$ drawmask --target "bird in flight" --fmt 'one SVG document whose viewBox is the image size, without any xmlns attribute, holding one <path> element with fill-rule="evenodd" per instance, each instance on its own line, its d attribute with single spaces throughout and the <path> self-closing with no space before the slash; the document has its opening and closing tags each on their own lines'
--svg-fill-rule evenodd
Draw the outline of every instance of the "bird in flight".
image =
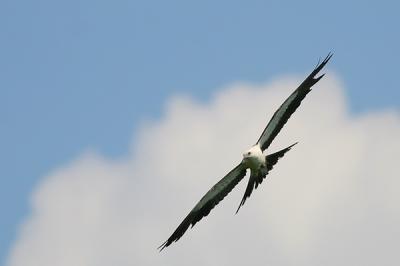
<svg viewBox="0 0 400 266">
<path fill-rule="evenodd" d="M 283 103 L 274 114 L 262 133 L 255 145 L 245 152 L 244 151 L 242 161 L 208 191 L 194 207 L 169 238 L 159 247 L 160 251 L 172 244 L 180 239 L 190 226 L 192 227 L 204 217 L 208 215 L 213 208 L 245 177 L 248 168 L 250 171 L 250 177 L 243 197 L 236 212 L 236 214 L 250 196 L 253 190 L 261 184 L 268 173 L 283 155 L 290 150 L 297 142 L 277 152 L 265 156 L 263 153 L 269 146 L 288 120 L 298 107 L 307 94 L 311 91 L 311 87 L 317 83 L 325 74 L 315 77 L 333 56 L 330 52 L 323 61 L 318 63 L 312 72 L 288 98 Z"/>
</svg>

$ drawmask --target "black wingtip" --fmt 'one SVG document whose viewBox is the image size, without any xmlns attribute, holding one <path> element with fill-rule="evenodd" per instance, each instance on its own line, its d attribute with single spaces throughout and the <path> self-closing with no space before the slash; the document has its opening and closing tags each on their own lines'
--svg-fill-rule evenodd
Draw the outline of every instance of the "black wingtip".
<svg viewBox="0 0 400 266">
<path fill-rule="evenodd" d="M 159 251 L 160 252 L 169 245 L 168 242 L 168 240 L 166 241 L 157 248 Z"/>
<path fill-rule="evenodd" d="M 326 56 L 322 62 L 321 63 L 319 58 L 318 63 L 313 72 L 315 73 L 313 74 L 317 74 L 329 61 L 333 55 L 332 51 L 331 53 L 330 51 L 327 56 Z"/>
<path fill-rule="evenodd" d="M 334 54 L 331 50 L 326 57 L 325 56 L 324 62 L 328 62 L 333 55 Z"/>
<path fill-rule="evenodd" d="M 319 58 L 318 63 L 310 75 L 306 78 L 305 82 L 311 82 L 310 90 L 311 90 L 311 86 L 317 83 L 325 74 L 321 74 L 320 76 L 316 77 L 315 77 L 329 61 L 333 55 L 332 51 L 331 53 L 330 51 L 321 63 Z"/>
<path fill-rule="evenodd" d="M 318 61 L 315 67 L 313 68 L 315 69 L 319 66 L 321 62 L 321 58 L 319 57 Z"/>
<path fill-rule="evenodd" d="M 244 203 L 244 201 L 242 200 L 237 209 L 235 213 L 235 216 L 237 214 L 241 207 Z"/>
<path fill-rule="evenodd" d="M 290 149 L 294 146 L 298 144 L 300 142 L 295 142 L 295 143 L 289 146 L 288 149 Z"/>
<path fill-rule="evenodd" d="M 248 196 L 250 196 L 249 194 L 246 198 L 246 195 L 244 195 L 236 211 L 235 216 L 237 214 L 240 209 L 244 204 L 246 201 Z M 251 192 L 250 193 L 251 195 Z"/>
<path fill-rule="evenodd" d="M 325 76 L 325 73 L 323 74 L 318 77 L 312 79 L 313 84 L 315 84 L 321 79 Z M 312 88 L 309 89 L 312 90 Z"/>
<path fill-rule="evenodd" d="M 325 58 L 321 64 L 321 65 L 325 66 L 323 65 L 327 64 L 333 55 L 333 52 L 329 52 L 327 56 Z"/>
</svg>

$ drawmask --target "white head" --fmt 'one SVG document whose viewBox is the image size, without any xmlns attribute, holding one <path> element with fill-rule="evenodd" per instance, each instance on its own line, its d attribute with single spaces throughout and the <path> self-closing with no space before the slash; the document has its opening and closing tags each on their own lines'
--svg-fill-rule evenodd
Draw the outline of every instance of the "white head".
<svg viewBox="0 0 400 266">
<path fill-rule="evenodd" d="M 258 157 L 262 156 L 262 152 L 259 146 L 260 145 L 255 145 L 248 150 L 243 153 L 243 158 L 245 159 L 247 158 Z"/>
<path fill-rule="evenodd" d="M 262 152 L 259 145 L 255 145 L 245 152 L 243 154 L 243 163 L 249 167 L 253 169 L 257 169 L 261 166 L 259 165 L 265 164 L 265 157 Z"/>
</svg>

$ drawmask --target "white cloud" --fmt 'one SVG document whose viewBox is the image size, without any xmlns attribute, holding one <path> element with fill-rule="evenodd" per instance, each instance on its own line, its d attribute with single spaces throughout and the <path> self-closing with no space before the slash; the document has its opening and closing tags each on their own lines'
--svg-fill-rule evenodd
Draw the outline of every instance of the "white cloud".
<svg viewBox="0 0 400 266">
<path fill-rule="evenodd" d="M 274 111 L 296 86 L 299 80 L 285 79 L 263 86 L 240 84 L 219 91 L 209 103 L 198 103 L 189 98 L 175 97 L 169 101 L 163 118 L 143 125 L 129 157 L 118 161 L 108 159 L 94 153 L 86 153 L 68 165 L 45 176 L 32 196 L 32 212 L 22 226 L 9 258 L 8 266 L 119 265 L 359 265 L 397 265 L 400 242 L 400 203 L 398 164 L 400 156 L 400 116 L 397 110 L 380 111 L 353 117 L 349 115 L 341 84 L 330 72 L 308 96 L 273 143 L 271 151 L 288 146 L 296 141 L 301 142 L 281 160 L 261 187 L 256 190 L 237 215 L 233 215 L 245 189 L 246 179 L 205 218 L 176 243 L 159 254 L 156 249 L 173 231 L 187 213 L 208 189 L 241 159 L 241 153 L 255 142 Z"/>
</svg>

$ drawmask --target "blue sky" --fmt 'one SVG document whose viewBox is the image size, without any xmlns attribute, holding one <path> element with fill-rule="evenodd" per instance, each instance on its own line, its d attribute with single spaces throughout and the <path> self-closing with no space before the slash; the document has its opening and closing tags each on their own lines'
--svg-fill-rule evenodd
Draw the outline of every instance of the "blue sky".
<svg viewBox="0 0 400 266">
<path fill-rule="evenodd" d="M 85 150 L 93 149 L 111 158 L 118 158 L 127 153 L 136 129 L 144 119 L 155 119 L 162 115 L 166 100 L 174 94 L 190 95 L 199 101 L 207 101 L 218 88 L 240 81 L 259 83 L 289 74 L 304 75 L 315 65 L 319 57 L 324 57 L 330 50 L 336 54 L 329 66 L 343 81 L 352 111 L 355 115 L 373 110 L 390 108 L 400 110 L 400 93 L 398 82 L 400 36 L 397 31 L 400 20 L 398 14 L 399 4 L 394 1 L 378 1 L 368 4 L 364 1 L 248 1 L 202 1 L 197 3 L 186 1 L 5 1 L 0 2 L 0 119 L 1 123 L 0 152 L 0 235 L 0 261 L 4 261 L 15 238 L 18 226 L 29 212 L 29 200 L 32 191 L 41 179 L 54 169 L 68 163 Z"/>
</svg>

